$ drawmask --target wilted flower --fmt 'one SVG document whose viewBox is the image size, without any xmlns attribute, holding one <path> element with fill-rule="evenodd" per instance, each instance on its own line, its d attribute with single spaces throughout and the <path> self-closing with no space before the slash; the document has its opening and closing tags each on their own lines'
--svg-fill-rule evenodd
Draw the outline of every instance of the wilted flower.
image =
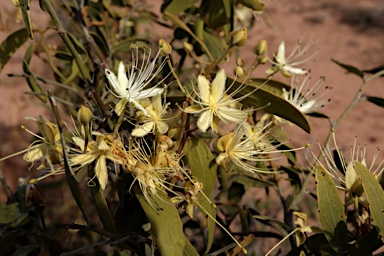
<svg viewBox="0 0 384 256">
<path fill-rule="evenodd" d="M 303 75 L 309 72 L 304 69 L 296 67 L 306 62 L 314 56 L 316 52 L 308 57 L 304 58 L 303 57 L 311 46 L 312 42 L 308 43 L 302 50 L 301 47 L 301 41 L 299 41 L 294 49 L 290 55 L 286 58 L 285 47 L 285 43 L 281 42 L 279 46 L 278 51 L 274 56 L 274 60 L 269 60 L 274 66 L 266 70 L 267 74 L 273 74 L 280 70 L 283 75 L 289 77 L 293 75 Z"/>
<path fill-rule="evenodd" d="M 141 112 L 137 112 L 138 116 L 137 120 L 139 124 L 140 123 L 144 123 L 142 125 L 138 125 L 132 132 L 132 136 L 141 137 L 146 135 L 151 132 L 157 135 L 161 135 L 166 133 L 168 129 L 168 125 L 165 121 L 164 116 L 167 112 L 167 110 L 169 103 L 162 105 L 161 100 L 161 96 L 157 95 L 152 97 L 152 101 L 150 105 L 145 108 L 147 115 L 145 115 Z"/>
<path fill-rule="evenodd" d="M 98 180 L 101 188 L 104 190 L 106 186 L 108 180 L 107 159 L 111 160 L 116 164 L 122 164 L 123 160 L 115 156 L 111 151 L 110 142 L 108 138 L 104 135 L 100 133 L 92 132 L 96 137 L 96 141 L 94 140 L 90 141 L 87 146 L 87 149 L 84 149 L 84 138 L 74 136 L 72 139 L 75 144 L 80 148 L 79 152 L 74 153 L 70 159 L 71 166 L 79 166 L 73 171 L 78 172 L 77 177 L 82 176 L 87 170 L 89 165 L 95 161 L 96 161 L 94 168 L 95 176 Z M 73 150 L 76 151 L 76 149 Z"/>
<path fill-rule="evenodd" d="M 208 79 L 201 75 L 198 76 L 198 84 L 199 92 L 197 93 L 199 100 L 192 99 L 193 101 L 198 104 L 185 108 L 186 113 L 201 114 L 197 121 L 197 127 L 204 133 L 210 126 L 217 134 L 219 121 L 241 123 L 248 117 L 248 112 L 237 108 L 231 107 L 239 103 L 238 102 L 242 99 L 232 99 L 232 95 L 226 95 L 225 92 L 226 77 L 225 70 L 221 69 L 217 74 L 211 84 Z"/>
<path fill-rule="evenodd" d="M 132 185 L 137 181 L 145 199 L 154 209 L 152 196 L 157 196 L 158 192 L 163 193 L 168 190 L 167 184 L 167 179 L 177 176 L 180 176 L 180 171 L 181 167 L 179 162 L 181 157 L 177 154 L 168 151 L 169 144 L 164 142 L 157 143 L 154 151 L 153 152 L 143 139 L 136 139 L 132 141 L 129 150 L 125 150 L 126 158 L 133 159 L 134 165 L 126 165 L 125 171 L 132 174 L 135 179 Z M 174 193 L 173 191 L 169 190 L 169 192 Z"/>
<path fill-rule="evenodd" d="M 156 63 L 161 51 L 161 49 L 157 52 L 154 58 L 151 57 L 151 50 L 147 56 L 144 48 L 144 56 L 140 65 L 139 60 L 138 46 L 134 49 L 132 49 L 132 60 L 131 67 L 126 74 L 124 63 L 120 61 L 117 78 L 113 72 L 108 69 L 105 70 L 106 76 L 112 88 L 112 92 L 115 97 L 120 98 L 120 101 L 116 104 L 115 109 L 117 115 L 121 115 L 125 109 L 126 103 L 129 102 L 136 108 L 142 111 L 147 116 L 147 111 L 140 105 L 139 100 L 161 94 L 163 92 L 163 88 L 157 88 L 164 79 L 150 88 L 145 89 L 159 73 L 166 63 L 166 57 L 164 60 L 156 70 L 155 67 Z"/>
<path fill-rule="evenodd" d="M 48 121 L 41 116 L 39 120 L 34 118 L 27 118 L 34 121 L 37 123 L 37 124 L 42 137 L 35 134 L 24 128 L 26 130 L 32 134 L 39 139 L 31 144 L 23 158 L 25 161 L 33 163 L 35 161 L 45 157 L 45 161 L 36 169 L 40 170 L 50 165 L 52 171 L 54 171 L 52 164 L 56 164 L 61 162 L 62 147 L 60 141 L 60 133 L 57 125 L 52 123 Z"/>
<path fill-rule="evenodd" d="M 309 88 L 309 83 L 310 77 L 306 76 L 300 81 L 301 77 L 296 77 L 292 78 L 292 84 L 290 89 L 288 92 L 284 87 L 282 97 L 293 105 L 298 109 L 304 114 L 312 113 L 318 110 L 324 106 L 324 101 L 322 98 L 326 92 L 322 93 L 319 96 L 318 93 L 323 84 L 325 80 L 325 77 L 321 77 L 314 85 Z M 326 86 L 325 89 L 330 89 L 330 87 Z"/>
</svg>

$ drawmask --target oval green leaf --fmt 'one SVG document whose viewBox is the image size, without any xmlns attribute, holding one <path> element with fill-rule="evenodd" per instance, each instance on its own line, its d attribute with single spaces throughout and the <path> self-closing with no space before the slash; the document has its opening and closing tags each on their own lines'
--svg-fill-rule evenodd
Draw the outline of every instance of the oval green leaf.
<svg viewBox="0 0 384 256">
<path fill-rule="evenodd" d="M 267 80 L 259 79 L 251 79 L 251 82 L 247 83 L 241 83 L 230 78 L 227 78 L 227 86 L 229 86 L 229 93 L 231 93 L 239 87 L 244 88 L 235 94 L 236 97 L 240 97 L 247 94 L 251 94 L 240 102 L 248 107 L 253 108 L 262 108 L 264 112 L 270 113 L 283 118 L 297 125 L 301 128 L 308 133 L 310 133 L 310 128 L 309 123 L 307 119 L 303 113 L 302 113 L 295 107 L 287 101 L 273 93 L 270 92 L 271 88 L 277 89 L 280 85 L 278 86 L 275 82 L 269 84 L 264 82 Z M 267 85 L 267 90 L 263 89 L 264 85 Z M 260 87 L 259 89 L 255 90 L 256 87 Z M 260 86 L 264 83 L 265 83 L 261 88 Z M 265 81 L 261 83 L 261 81 Z"/>
<path fill-rule="evenodd" d="M 203 191 L 206 196 L 210 198 L 210 196 L 214 189 L 216 183 L 217 165 L 213 156 L 210 150 L 204 141 L 196 137 L 194 137 L 187 140 L 183 150 L 183 153 L 187 156 L 192 175 L 194 177 L 200 182 L 203 183 Z M 198 199 L 201 206 L 200 210 L 207 219 L 208 229 L 208 238 L 206 251 L 205 253 L 209 252 L 213 242 L 215 225 L 216 225 L 215 221 L 211 218 L 216 218 L 216 210 L 212 206 L 210 202 L 202 195 L 198 194 Z M 207 213 L 208 214 L 212 217 L 208 217 Z"/>
<path fill-rule="evenodd" d="M 316 169 L 316 173 L 317 191 L 319 211 L 320 221 L 326 238 L 331 246 L 336 252 L 341 253 L 345 251 L 348 244 L 348 239 L 346 221 L 343 204 L 332 178 L 326 169 L 322 165 L 318 165 Z"/>
<path fill-rule="evenodd" d="M 26 28 L 23 28 L 15 32 L 10 35 L 1 43 L 0 48 L 0 73 L 6 64 L 13 55 L 17 50 L 19 48 L 28 40 L 28 32 Z"/>
<path fill-rule="evenodd" d="M 149 200 L 153 200 L 154 204 L 157 206 L 158 210 L 156 210 L 148 203 L 146 198 L 143 195 L 137 183 L 133 187 L 134 192 L 145 212 L 150 222 L 156 236 L 156 243 L 161 255 L 170 255 L 179 256 L 183 255 L 185 244 L 185 237 L 181 220 L 178 211 L 168 197 L 161 193 L 160 192 L 155 196 L 148 192 Z"/>
<path fill-rule="evenodd" d="M 161 10 L 162 14 L 164 12 L 172 13 L 174 15 L 178 15 L 185 10 L 193 6 L 197 0 L 172 0 L 170 1 L 164 1 L 163 5 L 161 6 Z"/>
<path fill-rule="evenodd" d="M 354 168 L 356 172 L 360 178 L 368 201 L 373 220 L 374 220 L 374 224 L 380 236 L 382 241 L 384 242 L 384 192 L 378 180 L 374 176 L 364 165 L 357 161 L 354 161 Z"/>
</svg>

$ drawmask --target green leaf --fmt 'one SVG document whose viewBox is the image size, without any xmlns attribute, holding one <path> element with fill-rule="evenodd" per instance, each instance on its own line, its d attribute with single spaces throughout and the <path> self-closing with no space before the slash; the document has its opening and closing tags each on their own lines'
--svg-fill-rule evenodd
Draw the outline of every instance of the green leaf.
<svg viewBox="0 0 384 256">
<path fill-rule="evenodd" d="M 192 175 L 194 177 L 200 182 L 203 183 L 203 193 L 209 198 L 213 191 L 216 183 L 217 165 L 213 156 L 210 150 L 203 140 L 196 137 L 194 137 L 187 140 L 183 150 L 183 153 L 187 156 Z M 206 253 L 209 251 L 212 245 L 214 236 L 215 222 L 212 218 L 216 218 L 216 210 L 212 207 L 211 202 L 207 200 L 204 196 L 199 193 L 197 197 L 201 206 L 200 211 L 206 216 L 208 225 L 208 237 Z M 208 213 L 211 217 L 207 216 Z"/>
<path fill-rule="evenodd" d="M 132 44 L 136 44 L 140 47 L 149 47 L 149 42 L 143 39 L 136 38 L 136 39 L 129 38 L 121 41 L 117 44 L 112 47 L 112 52 L 113 56 L 116 52 L 130 52 L 132 48 Z"/>
<path fill-rule="evenodd" d="M 112 233 L 117 233 L 117 231 L 114 220 L 108 206 L 104 196 L 103 191 L 100 186 L 98 181 L 91 185 L 93 186 L 89 186 L 91 191 L 92 196 L 94 200 L 94 205 L 96 209 L 100 219 L 105 229 Z M 88 172 L 89 177 L 94 177 L 95 175 L 93 170 L 89 170 L 89 174 Z"/>
<path fill-rule="evenodd" d="M 302 113 L 295 107 L 287 101 L 273 93 L 270 92 L 262 87 L 254 91 L 258 86 L 259 88 L 266 80 L 267 82 L 265 85 L 268 85 L 268 80 L 258 79 L 251 79 L 249 83 L 241 83 L 230 78 L 227 78 L 227 84 L 230 93 L 234 92 L 240 85 L 243 89 L 236 93 L 235 96 L 238 97 L 249 94 L 246 98 L 241 101 L 241 103 L 248 107 L 253 108 L 262 108 L 265 112 L 273 114 L 283 118 L 297 125 L 301 128 L 308 133 L 310 133 L 310 127 L 307 119 L 303 113 Z M 270 89 L 271 87 L 276 89 L 278 87 L 273 87 L 275 83 L 271 83 L 268 88 Z"/>
<path fill-rule="evenodd" d="M 6 64 L 13 55 L 17 50 L 19 48 L 28 40 L 28 32 L 26 28 L 23 28 L 15 32 L 10 35 L 1 43 L 0 48 L 0 73 Z"/>
<path fill-rule="evenodd" d="M 29 244 L 31 245 L 27 245 L 20 248 L 11 255 L 14 256 L 24 256 L 33 255 L 29 253 L 31 253 L 37 249 L 42 247 L 44 245 L 42 244 Z"/>
<path fill-rule="evenodd" d="M 29 13 L 30 7 L 30 0 L 19 0 L 19 2 L 23 18 L 24 22 L 30 38 L 33 39 L 33 33 L 31 21 Z"/>
<path fill-rule="evenodd" d="M 364 73 L 362 71 L 355 67 L 350 65 L 339 62 L 333 59 L 332 60 L 332 61 L 349 72 L 355 74 L 361 78 L 364 78 Z"/>
<path fill-rule="evenodd" d="M 337 190 L 332 178 L 328 172 L 323 166 L 319 165 L 316 169 L 316 178 L 318 202 L 320 219 L 325 236 L 333 249 L 337 252 L 340 253 L 344 253 L 348 244 L 348 239 L 346 223 L 346 216 L 345 216 L 343 204 Z"/>
<path fill-rule="evenodd" d="M 19 213 L 19 207 L 18 203 L 13 203 L 8 205 L 0 204 L 0 223 L 3 224 L 8 224 L 15 221 L 18 217 Z"/>
<path fill-rule="evenodd" d="M 204 29 L 202 35 L 203 40 L 206 46 L 215 59 L 219 58 L 227 48 L 227 44 L 225 43 L 223 39 L 221 39 L 216 36 L 215 36 L 210 32 Z"/>
<path fill-rule="evenodd" d="M 199 256 L 199 254 L 194 247 L 190 242 L 186 236 L 185 237 L 185 245 L 183 255 L 186 256 Z"/>
<path fill-rule="evenodd" d="M 366 95 L 366 99 L 370 102 L 378 106 L 383 107 L 384 107 L 384 99 L 379 97 L 367 96 Z"/>
<path fill-rule="evenodd" d="M 185 10 L 193 6 L 198 1 L 196 0 L 172 0 L 170 1 L 164 1 L 163 5 L 161 7 L 161 11 L 162 13 L 167 12 L 172 13 L 172 14 L 177 16 L 178 15 Z"/>
<path fill-rule="evenodd" d="M 230 23 L 231 13 L 231 9 L 233 5 L 233 1 L 225 0 L 217 0 L 213 1 L 209 0 L 204 0 L 206 1 L 203 1 L 200 7 L 200 11 L 204 20 L 204 24 L 213 29 L 216 29 L 223 26 L 223 25 L 228 24 Z"/>
<path fill-rule="evenodd" d="M 252 11 L 263 11 L 264 9 L 264 4 L 262 3 L 258 0 L 238 0 L 238 2 L 245 6 L 249 7 L 250 8 L 254 10 Z"/>
<path fill-rule="evenodd" d="M 379 182 L 375 177 L 364 165 L 357 161 L 354 161 L 354 168 L 356 172 L 360 178 L 368 201 L 372 217 L 374 221 L 374 224 L 383 242 L 384 242 L 384 192 Z"/>
<path fill-rule="evenodd" d="M 305 114 L 312 117 L 323 118 L 329 119 L 331 118 L 327 115 L 319 112 L 313 112 L 311 113 L 310 113 Z"/>
<path fill-rule="evenodd" d="M 252 187 L 257 188 L 263 188 L 272 186 L 275 185 L 271 182 L 254 177 L 249 176 L 245 175 L 238 175 L 238 176 L 234 178 L 234 181 L 238 183 L 242 184 L 248 188 Z"/>
<path fill-rule="evenodd" d="M 158 210 L 155 210 L 143 195 L 137 183 L 133 187 L 134 192 L 145 212 L 150 222 L 156 237 L 156 243 L 161 255 L 170 255 L 179 256 L 183 255 L 185 244 L 185 237 L 181 220 L 178 211 L 167 196 L 160 192 L 156 195 L 152 195 L 149 191 L 148 196 L 148 200 L 153 200 L 152 204 L 156 204 Z"/>
<path fill-rule="evenodd" d="M 33 42 L 28 48 L 24 56 L 23 61 L 23 70 L 26 75 L 26 79 L 29 86 L 33 92 L 37 93 L 42 93 L 42 90 L 34 74 L 30 71 L 29 64 L 35 49 L 35 45 Z M 37 96 L 42 102 L 46 103 L 48 100 L 46 96 L 40 95 L 38 94 Z"/>
<path fill-rule="evenodd" d="M 108 44 L 103 35 L 98 28 L 96 31 L 97 32 L 91 31 L 90 34 L 97 45 L 104 56 L 109 56 L 110 52 L 110 50 Z"/>
<path fill-rule="evenodd" d="M 374 251 L 379 248 L 383 245 L 383 243 L 380 239 L 379 235 L 376 228 L 374 228 L 370 230 L 368 234 L 367 234 L 351 246 L 348 250 L 348 255 L 354 256 L 367 255 L 371 255 L 373 251 Z"/>
<path fill-rule="evenodd" d="M 370 73 L 370 74 L 374 74 L 379 72 L 383 70 L 384 70 L 384 65 L 371 69 L 367 70 L 363 70 L 363 72 Z M 383 76 L 384 76 L 384 75 L 380 75 Z"/>
</svg>

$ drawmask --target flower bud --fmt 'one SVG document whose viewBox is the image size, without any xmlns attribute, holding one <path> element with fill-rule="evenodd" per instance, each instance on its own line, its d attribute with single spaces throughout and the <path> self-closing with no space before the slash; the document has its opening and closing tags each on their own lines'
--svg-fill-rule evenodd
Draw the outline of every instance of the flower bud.
<svg viewBox="0 0 384 256">
<path fill-rule="evenodd" d="M 257 55 L 264 55 L 267 51 L 268 47 L 267 49 L 267 44 L 266 40 L 262 40 L 254 47 L 253 52 Z"/>
<path fill-rule="evenodd" d="M 91 120 L 93 115 L 90 109 L 83 105 L 81 105 L 78 111 L 78 113 L 77 118 L 80 123 L 85 126 L 88 125 Z"/>
<path fill-rule="evenodd" d="M 229 133 L 219 138 L 216 144 L 216 150 L 220 152 L 224 152 L 228 143 L 230 140 L 234 135 L 234 133 L 232 132 L 230 133 Z"/>
<path fill-rule="evenodd" d="M 162 39 L 160 39 L 159 42 L 159 47 L 161 50 L 161 52 L 160 52 L 162 56 L 166 56 L 170 55 L 172 51 L 172 47 L 169 43 Z"/>
<path fill-rule="evenodd" d="M 192 45 L 189 43 L 185 41 L 183 42 L 183 46 L 187 53 L 189 53 L 193 51 L 194 50 L 193 45 Z"/>
<path fill-rule="evenodd" d="M 242 67 L 244 67 L 245 64 L 243 59 L 240 57 L 239 56 L 236 60 L 236 65 Z"/>
<path fill-rule="evenodd" d="M 243 77 L 245 73 L 243 68 L 239 66 L 238 65 L 235 69 L 235 75 L 240 78 L 241 78 Z"/>
<path fill-rule="evenodd" d="M 259 63 L 262 64 L 266 64 L 264 63 L 268 62 L 268 58 L 264 55 L 260 56 L 257 57 Z"/>
<path fill-rule="evenodd" d="M 247 29 L 243 27 L 244 28 L 238 29 L 240 30 L 233 31 L 230 33 L 231 41 L 230 40 L 231 45 L 238 47 L 244 46 L 247 40 Z"/>
</svg>

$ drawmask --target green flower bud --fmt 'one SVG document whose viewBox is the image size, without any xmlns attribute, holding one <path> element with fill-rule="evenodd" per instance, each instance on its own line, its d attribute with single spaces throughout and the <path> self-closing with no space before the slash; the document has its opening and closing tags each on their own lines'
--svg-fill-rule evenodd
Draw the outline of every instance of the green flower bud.
<svg viewBox="0 0 384 256">
<path fill-rule="evenodd" d="M 264 63 L 268 62 L 268 58 L 264 55 L 256 57 L 258 58 L 258 62 L 261 64 L 266 64 Z"/>
<path fill-rule="evenodd" d="M 244 28 L 238 29 L 240 30 L 233 31 L 230 33 L 231 41 L 230 40 L 231 45 L 238 47 L 244 46 L 247 40 L 247 29 L 243 27 Z"/>
<path fill-rule="evenodd" d="M 167 42 L 162 39 L 160 39 L 159 42 L 159 47 L 161 50 L 161 55 L 163 56 L 167 56 L 171 54 L 172 50 L 172 46 Z"/>
<path fill-rule="evenodd" d="M 256 55 L 264 55 L 267 51 L 267 44 L 266 40 L 261 40 L 254 48 L 253 50 Z"/>
<path fill-rule="evenodd" d="M 90 109 L 83 105 L 81 105 L 78 111 L 78 113 L 77 118 L 80 123 L 85 126 L 88 125 L 91 120 L 93 115 Z"/>
<path fill-rule="evenodd" d="M 194 46 L 189 43 L 185 41 L 183 42 L 183 46 L 187 53 L 193 52 L 194 48 L 192 47 Z"/>
</svg>

